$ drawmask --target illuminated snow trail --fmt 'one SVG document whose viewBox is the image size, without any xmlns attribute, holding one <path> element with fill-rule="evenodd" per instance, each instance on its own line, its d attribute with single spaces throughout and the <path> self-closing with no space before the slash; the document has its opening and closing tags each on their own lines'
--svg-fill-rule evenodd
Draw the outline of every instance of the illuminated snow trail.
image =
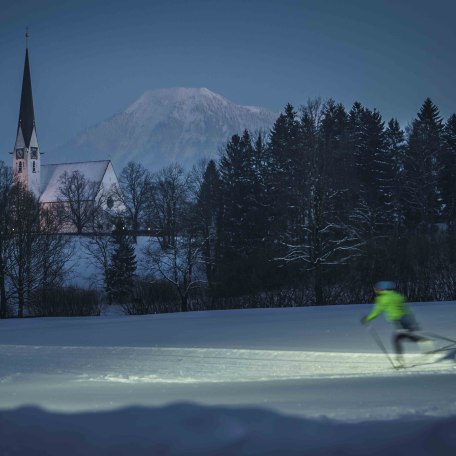
<svg viewBox="0 0 456 456">
<path fill-rule="evenodd" d="M 446 359 L 444 354 L 425 355 L 408 353 L 405 357 L 408 369 L 397 371 L 393 370 L 386 357 L 380 353 L 349 353 L 231 349 L 188 348 L 96 347 L 0 346 L 0 354 L 1 372 L 0 383 L 6 384 L 9 378 L 24 379 L 31 375 L 65 375 L 73 381 L 104 381 L 126 383 L 161 383 L 247 382 L 300 379 L 337 378 L 434 374 L 456 374 L 456 363 L 451 359 Z M 16 360 L 8 368 L 8 360 Z"/>
</svg>

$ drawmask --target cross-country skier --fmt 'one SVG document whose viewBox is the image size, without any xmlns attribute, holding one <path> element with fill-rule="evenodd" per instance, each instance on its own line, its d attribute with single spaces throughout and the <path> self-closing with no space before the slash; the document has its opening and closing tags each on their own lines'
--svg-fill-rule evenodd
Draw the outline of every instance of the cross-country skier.
<svg viewBox="0 0 456 456">
<path fill-rule="evenodd" d="M 376 296 L 374 303 L 374 307 L 370 313 L 362 318 L 361 322 L 365 324 L 373 320 L 382 313 L 385 313 L 386 318 L 398 328 L 393 335 L 393 344 L 398 362 L 403 365 L 403 351 L 401 341 L 405 339 L 415 342 L 426 343 L 430 349 L 433 343 L 428 339 L 414 332 L 421 330 L 412 313 L 406 304 L 406 300 L 404 296 L 396 291 L 395 283 L 390 281 L 383 281 L 375 284 L 374 289 Z"/>
</svg>

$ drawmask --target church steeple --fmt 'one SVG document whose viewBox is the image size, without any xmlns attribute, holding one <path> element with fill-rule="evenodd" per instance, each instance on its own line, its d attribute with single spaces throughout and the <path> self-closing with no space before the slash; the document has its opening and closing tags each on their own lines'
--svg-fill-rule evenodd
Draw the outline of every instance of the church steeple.
<svg viewBox="0 0 456 456">
<path fill-rule="evenodd" d="M 30 147 L 30 142 L 35 125 L 35 121 L 33 103 L 31 80 L 29 63 L 28 48 L 26 48 L 26 52 L 23 75 L 22 86 L 18 127 L 18 133 L 20 128 L 22 129 L 22 133 L 26 147 Z"/>
<path fill-rule="evenodd" d="M 13 169 L 15 180 L 25 186 L 26 189 L 33 192 L 37 198 L 40 196 L 40 155 L 36 132 L 31 80 L 29 61 L 28 42 L 28 29 L 26 35 L 26 48 L 25 59 L 22 83 L 22 88 L 20 105 L 18 125 L 15 145 L 13 153 Z"/>
</svg>

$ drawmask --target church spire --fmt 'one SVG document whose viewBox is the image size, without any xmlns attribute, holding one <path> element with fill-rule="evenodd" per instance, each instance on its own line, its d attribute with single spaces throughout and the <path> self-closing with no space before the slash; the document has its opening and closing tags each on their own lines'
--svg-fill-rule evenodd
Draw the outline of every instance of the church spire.
<svg viewBox="0 0 456 456">
<path fill-rule="evenodd" d="M 32 92 L 28 48 L 28 38 L 29 36 L 27 28 L 26 37 L 26 49 L 22 85 L 19 118 L 15 145 L 13 153 L 13 169 L 15 180 L 20 183 L 28 190 L 34 193 L 36 197 L 40 197 L 40 152 L 36 132 Z"/>
<path fill-rule="evenodd" d="M 33 103 L 31 80 L 29 63 L 28 48 L 27 44 L 25 59 L 23 76 L 21 97 L 18 127 L 18 133 L 21 128 L 26 148 L 30 147 L 30 143 L 35 123 Z M 25 37 L 28 39 L 28 30 Z"/>
</svg>

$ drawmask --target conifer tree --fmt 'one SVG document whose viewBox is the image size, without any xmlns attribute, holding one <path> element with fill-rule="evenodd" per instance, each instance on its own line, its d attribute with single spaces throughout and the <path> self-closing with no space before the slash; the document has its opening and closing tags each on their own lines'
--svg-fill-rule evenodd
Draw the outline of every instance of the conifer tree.
<svg viewBox="0 0 456 456">
<path fill-rule="evenodd" d="M 404 132 L 400 127 L 398 120 L 393 118 L 389 121 L 385 131 L 386 151 L 390 165 L 390 185 L 389 190 L 392 215 L 392 230 L 397 235 L 403 230 L 405 213 L 404 206 L 403 184 L 404 176 L 404 157 L 406 145 Z"/>
<path fill-rule="evenodd" d="M 391 217 L 389 203 L 389 187 L 391 182 L 390 171 L 391 164 L 387 157 L 384 124 L 379 113 L 362 107 L 362 111 L 357 109 L 355 117 L 352 109 L 350 115 L 351 119 L 355 118 L 356 122 L 351 139 L 354 156 L 355 175 L 358 183 L 358 196 L 353 216 L 364 233 L 365 238 L 372 239 L 384 232 L 388 221 Z"/>
<path fill-rule="evenodd" d="M 259 189 L 263 187 L 262 177 L 257 168 L 257 152 L 253 146 L 249 133 L 245 130 L 242 136 L 234 135 L 228 144 L 220 163 L 220 173 L 223 209 L 222 220 L 222 251 L 224 274 L 227 279 L 226 282 L 236 282 L 239 290 L 244 286 L 246 290 L 258 286 L 258 267 L 254 270 L 251 266 L 259 254 L 263 252 L 263 243 L 267 227 L 265 222 L 263 201 L 260 200 L 261 196 Z M 227 285 L 228 289 L 232 289 L 232 285 Z"/>
<path fill-rule="evenodd" d="M 286 253 L 281 260 L 298 264 L 310 274 L 316 304 L 321 305 L 325 302 L 324 289 L 324 277 L 331 267 L 346 263 L 350 257 L 357 254 L 358 240 L 355 233 L 347 223 L 347 206 L 338 207 L 347 193 L 346 189 L 336 186 L 342 182 L 334 178 L 333 170 L 337 163 L 333 162 L 335 158 L 334 149 L 327 148 L 330 141 L 335 146 L 338 140 L 334 137 L 345 138 L 345 128 L 330 130 L 344 117 L 339 109 L 332 110 L 335 105 L 321 107 L 319 100 L 310 101 L 303 109 L 303 115 L 301 123 L 302 158 L 301 185 L 297 186 L 299 193 L 298 203 L 300 218 L 293 230 L 288 230 L 286 240 Z M 341 147 L 337 152 L 341 155 L 348 150 Z M 334 112 L 335 118 L 331 118 Z"/>
<path fill-rule="evenodd" d="M 112 233 L 112 242 L 113 248 L 110 265 L 106 279 L 106 288 L 110 303 L 114 302 L 125 303 L 131 296 L 133 289 L 133 284 L 136 267 L 136 257 L 132 239 L 126 232 L 124 224 L 122 220 L 118 220 Z"/>
<path fill-rule="evenodd" d="M 332 188 L 342 192 L 339 208 L 345 212 L 353 205 L 353 186 L 356 181 L 354 177 L 354 161 L 353 154 L 349 154 L 349 119 L 347 114 L 343 105 L 330 99 L 325 104 L 323 108 L 321 123 L 319 130 L 319 147 L 324 159 L 328 184 Z"/>
<path fill-rule="evenodd" d="M 243 136 L 234 135 L 226 148 L 225 154 L 222 158 L 220 165 L 220 173 L 222 184 L 224 210 L 223 219 L 225 238 L 225 246 L 230 249 L 247 254 L 252 247 L 251 240 L 257 234 L 251 229 L 255 223 L 255 208 L 256 202 L 254 190 L 255 186 L 255 175 L 252 167 L 253 157 L 253 149 L 249 133 L 245 130 Z"/>
<path fill-rule="evenodd" d="M 440 179 L 440 185 L 443 203 L 443 217 L 442 221 L 446 223 L 448 227 L 449 255 L 451 263 L 456 262 L 456 114 L 452 114 L 448 119 L 446 123 L 443 138 L 443 142 L 442 165 Z"/>
<path fill-rule="evenodd" d="M 452 114 L 448 119 L 445 126 L 443 137 L 442 160 L 442 164 L 440 178 L 440 184 L 443 202 L 445 207 L 444 212 L 446 220 L 451 223 L 455 223 L 456 213 L 456 145 L 456 114 Z"/>
<path fill-rule="evenodd" d="M 365 127 L 364 123 L 365 117 L 365 109 L 360 102 L 355 102 L 352 107 L 349 113 L 349 144 L 350 152 L 353 156 L 353 160 L 355 168 L 364 168 L 366 160 L 365 155 Z M 356 182 L 356 190 L 359 191 L 358 182 Z"/>
<path fill-rule="evenodd" d="M 266 180 L 269 190 L 271 209 L 272 207 L 271 219 L 273 236 L 278 240 L 286 230 L 296 223 L 297 195 L 296 191 L 297 187 L 302 180 L 302 176 L 299 172 L 299 166 L 301 145 L 301 131 L 299 121 L 296 112 L 291 104 L 287 104 L 284 111 L 277 119 L 271 131 L 268 150 L 268 166 Z"/>
<path fill-rule="evenodd" d="M 220 259 L 221 225 L 221 217 L 222 213 L 221 200 L 221 183 L 219 173 L 214 161 L 210 160 L 206 168 L 197 196 L 196 208 L 200 217 L 200 228 L 202 240 L 202 249 L 209 289 L 212 299 L 216 294 L 217 290 L 218 274 Z"/>
<path fill-rule="evenodd" d="M 253 173 L 253 190 L 255 195 L 256 209 L 256 227 L 258 235 L 262 240 L 266 240 L 269 231 L 268 226 L 271 216 L 271 204 L 267 179 L 268 171 L 269 167 L 268 162 L 268 155 L 267 146 L 261 133 L 259 133 L 253 147 L 252 167 Z"/>
<path fill-rule="evenodd" d="M 441 197 L 439 189 L 439 177 L 441 173 L 442 159 L 442 144 L 443 124 L 438 108 L 428 97 L 424 102 L 416 118 L 412 123 L 408 140 L 408 146 L 406 150 L 405 169 L 405 176 L 404 183 L 406 192 L 406 201 L 408 208 L 408 223 L 410 228 L 416 225 L 421 232 L 429 232 L 438 218 L 441 208 Z"/>
</svg>

